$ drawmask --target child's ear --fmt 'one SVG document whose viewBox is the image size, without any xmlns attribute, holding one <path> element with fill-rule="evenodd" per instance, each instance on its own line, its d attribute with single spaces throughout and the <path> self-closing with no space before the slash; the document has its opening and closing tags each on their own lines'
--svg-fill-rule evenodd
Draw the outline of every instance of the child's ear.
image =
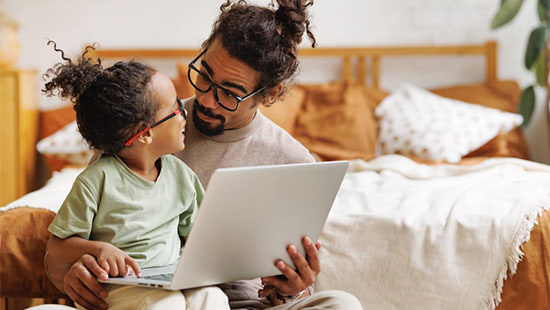
<svg viewBox="0 0 550 310">
<path fill-rule="evenodd" d="M 148 144 L 152 143 L 153 138 L 153 134 L 152 129 L 151 129 L 139 136 L 137 140 L 138 141 L 141 143 Z"/>
<path fill-rule="evenodd" d="M 136 142 L 147 144 L 149 144 L 151 143 L 153 138 L 151 137 L 153 136 L 152 129 L 150 129 L 139 136 L 136 140 Z M 137 127 L 141 129 L 139 130 L 143 130 L 148 127 L 149 127 L 148 124 L 144 123 L 139 123 L 141 124 Z"/>
</svg>

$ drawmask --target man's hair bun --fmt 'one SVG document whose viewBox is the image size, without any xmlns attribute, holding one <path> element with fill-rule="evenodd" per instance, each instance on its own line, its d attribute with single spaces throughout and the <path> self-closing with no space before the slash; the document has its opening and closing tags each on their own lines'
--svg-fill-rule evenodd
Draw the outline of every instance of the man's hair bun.
<svg viewBox="0 0 550 310">
<path fill-rule="evenodd" d="M 312 47 L 316 47 L 316 41 L 314 36 L 310 29 L 310 23 L 307 8 L 313 4 L 313 0 L 277 0 L 278 8 L 275 13 L 275 17 L 281 28 L 281 35 L 282 35 L 292 40 L 295 45 L 297 45 L 301 43 L 304 32 L 306 32 L 312 43 Z"/>
</svg>

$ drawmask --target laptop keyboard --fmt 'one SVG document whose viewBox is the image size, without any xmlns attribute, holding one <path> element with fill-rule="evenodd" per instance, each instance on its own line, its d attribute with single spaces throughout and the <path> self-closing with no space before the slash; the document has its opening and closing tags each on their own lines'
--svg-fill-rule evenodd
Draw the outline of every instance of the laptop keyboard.
<svg viewBox="0 0 550 310">
<path fill-rule="evenodd" d="M 161 274 L 148 276 L 144 276 L 141 278 L 151 280 L 165 281 L 170 282 L 172 279 L 174 274 L 173 273 L 170 273 L 166 274 Z"/>
</svg>

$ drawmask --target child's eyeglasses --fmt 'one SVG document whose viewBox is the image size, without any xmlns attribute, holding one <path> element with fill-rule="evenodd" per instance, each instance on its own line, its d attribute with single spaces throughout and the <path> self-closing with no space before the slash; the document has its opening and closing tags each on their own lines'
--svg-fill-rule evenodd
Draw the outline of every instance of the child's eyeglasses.
<svg viewBox="0 0 550 310">
<path fill-rule="evenodd" d="M 182 114 L 185 120 L 187 119 L 187 115 L 182 103 L 180 99 L 176 97 L 177 108 L 174 112 L 168 115 L 157 122 L 139 132 L 131 138 L 125 142 L 125 146 L 128 147 L 140 136 L 144 133 L 157 126 L 165 122 L 175 116 L 179 114 Z"/>
</svg>

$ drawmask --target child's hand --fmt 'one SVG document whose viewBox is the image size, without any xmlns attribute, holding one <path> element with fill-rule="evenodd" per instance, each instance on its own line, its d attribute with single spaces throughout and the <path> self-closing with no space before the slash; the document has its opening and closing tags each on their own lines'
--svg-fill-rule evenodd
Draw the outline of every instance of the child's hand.
<svg viewBox="0 0 550 310">
<path fill-rule="evenodd" d="M 141 275 L 139 266 L 137 262 L 123 251 L 119 249 L 113 245 L 109 243 L 101 242 L 99 246 L 96 254 L 96 258 L 100 266 L 111 276 L 126 276 L 133 272 L 139 277 Z"/>
</svg>

